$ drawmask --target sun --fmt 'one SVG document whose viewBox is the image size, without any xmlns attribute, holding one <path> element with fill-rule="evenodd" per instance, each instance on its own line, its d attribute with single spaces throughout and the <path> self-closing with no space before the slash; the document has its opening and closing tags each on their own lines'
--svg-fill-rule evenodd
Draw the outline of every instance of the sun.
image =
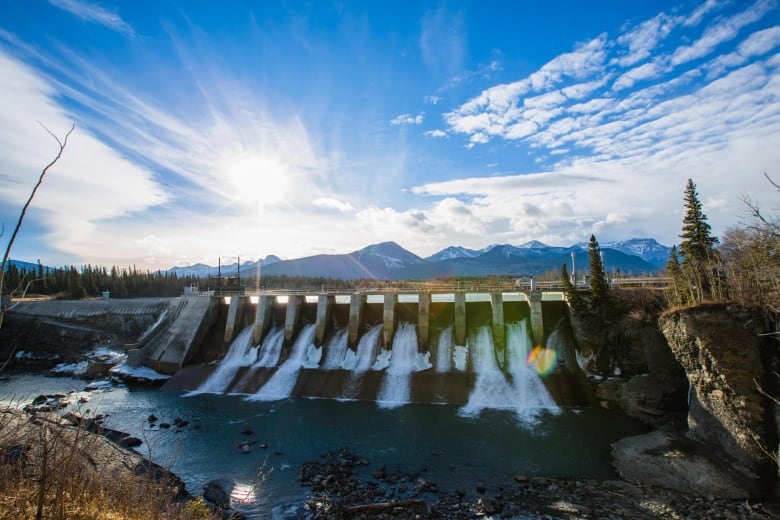
<svg viewBox="0 0 780 520">
<path fill-rule="evenodd" d="M 248 204 L 256 204 L 262 206 L 268 206 L 276 204 L 286 198 L 290 189 L 290 172 L 281 161 L 274 157 L 249 156 L 237 160 L 228 166 L 227 173 L 235 199 Z"/>
</svg>

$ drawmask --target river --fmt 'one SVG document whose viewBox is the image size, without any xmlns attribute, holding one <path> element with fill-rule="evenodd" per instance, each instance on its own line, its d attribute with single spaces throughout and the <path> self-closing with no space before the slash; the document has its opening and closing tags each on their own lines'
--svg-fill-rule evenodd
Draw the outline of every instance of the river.
<svg viewBox="0 0 780 520">
<path fill-rule="evenodd" d="M 118 385 L 104 391 L 91 392 L 87 403 L 70 405 L 85 414 L 108 414 L 105 425 L 131 434 L 145 441 L 136 451 L 180 475 L 193 495 L 201 493 L 206 482 L 221 477 L 235 482 L 233 498 L 250 519 L 295 517 L 289 512 L 303 504 L 309 490 L 298 483 L 298 469 L 304 461 L 317 459 L 322 453 L 346 448 L 369 461 L 369 466 L 359 466 L 367 477 L 379 467 L 407 472 L 419 472 L 421 478 L 435 482 L 441 491 L 462 489 L 472 494 L 477 481 L 488 486 L 510 486 L 515 475 L 607 479 L 616 477 L 610 466 L 610 442 L 646 431 L 645 427 L 617 413 L 595 408 L 563 408 L 553 412 L 544 411 L 531 418 L 522 418 L 511 410 L 486 409 L 476 414 L 464 414 L 459 406 L 435 404 L 409 404 L 387 408 L 374 402 L 319 399 L 248 400 L 244 395 L 186 394 Z M 20 406 L 40 394 L 82 390 L 87 382 L 78 379 L 40 374 L 6 373 L 0 379 L 0 402 Z M 237 446 L 244 441 L 252 444 L 251 453 L 242 453 Z M 176 418 L 188 422 L 184 427 L 174 426 Z M 153 424 L 147 420 L 153 414 L 160 419 Z M 159 428 L 161 422 L 173 424 L 170 428 Z"/>
</svg>

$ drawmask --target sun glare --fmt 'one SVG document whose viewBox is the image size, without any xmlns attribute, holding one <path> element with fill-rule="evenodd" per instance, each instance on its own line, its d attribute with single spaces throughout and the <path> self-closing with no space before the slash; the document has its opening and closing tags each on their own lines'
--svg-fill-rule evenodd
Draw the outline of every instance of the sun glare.
<svg viewBox="0 0 780 520">
<path fill-rule="evenodd" d="M 234 195 L 237 200 L 250 204 L 271 205 L 278 203 L 286 197 L 290 188 L 289 172 L 282 163 L 275 158 L 267 157 L 245 157 L 229 165 L 228 175 L 235 191 Z"/>
</svg>

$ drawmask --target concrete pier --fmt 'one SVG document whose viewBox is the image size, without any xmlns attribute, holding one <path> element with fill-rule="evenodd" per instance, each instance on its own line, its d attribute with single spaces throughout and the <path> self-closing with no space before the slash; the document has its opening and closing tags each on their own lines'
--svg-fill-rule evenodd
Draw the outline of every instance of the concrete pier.
<svg viewBox="0 0 780 520">
<path fill-rule="evenodd" d="M 429 334 L 430 330 L 430 315 L 431 293 L 423 292 L 418 295 L 418 320 L 417 327 L 418 345 L 423 346 L 428 345 Z"/>
<path fill-rule="evenodd" d="M 285 318 L 284 333 L 285 341 L 289 342 L 294 339 L 298 332 L 300 327 L 302 307 L 304 299 L 304 297 L 300 295 L 289 295 L 288 300 Z"/>
<path fill-rule="evenodd" d="M 253 333 L 253 344 L 258 345 L 261 341 L 271 326 L 273 305 L 275 301 L 275 296 L 259 295 L 258 299 L 254 324 Z"/>
<path fill-rule="evenodd" d="M 391 349 L 396 325 L 396 313 L 397 295 L 394 293 L 384 293 L 383 320 L 383 336 L 385 348 Z"/>
<path fill-rule="evenodd" d="M 323 345 L 331 324 L 331 315 L 333 306 L 335 303 L 335 295 L 321 294 L 318 297 L 315 331 L 315 346 L 319 347 Z"/>
<path fill-rule="evenodd" d="M 230 299 L 230 303 L 228 309 L 227 320 L 225 328 L 224 341 L 226 344 L 232 342 L 237 333 L 237 329 L 241 328 L 243 324 L 244 313 L 249 297 L 247 296 L 232 296 Z"/>
<path fill-rule="evenodd" d="M 503 295 L 499 292 L 490 293 L 492 312 L 492 326 L 493 338 L 495 347 L 501 350 L 505 349 L 506 345 L 504 322 Z"/>
<path fill-rule="evenodd" d="M 542 291 L 535 290 L 537 291 L 530 291 L 527 293 L 530 310 L 530 319 L 534 345 L 540 345 L 544 338 L 544 330 L 542 306 Z"/>
<path fill-rule="evenodd" d="M 456 292 L 454 296 L 454 320 L 455 344 L 461 346 L 466 344 L 467 334 L 466 307 L 466 296 L 464 292 Z"/>
<path fill-rule="evenodd" d="M 359 332 L 363 317 L 363 306 L 366 302 L 366 298 L 363 294 L 357 293 L 353 293 L 350 298 L 350 303 L 348 327 L 348 346 L 353 349 L 357 347 L 360 337 Z"/>
</svg>

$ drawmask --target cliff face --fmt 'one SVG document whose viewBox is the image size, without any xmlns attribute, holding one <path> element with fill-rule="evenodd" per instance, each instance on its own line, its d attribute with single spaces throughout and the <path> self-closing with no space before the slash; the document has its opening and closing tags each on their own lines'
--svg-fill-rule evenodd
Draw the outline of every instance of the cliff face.
<svg viewBox="0 0 780 520">
<path fill-rule="evenodd" d="M 713 305 L 680 310 L 662 315 L 659 323 L 673 353 L 684 369 L 691 387 L 688 418 L 688 437 L 716 448 L 736 464 L 737 469 L 760 478 L 775 478 L 777 470 L 776 458 L 778 440 L 775 418 L 775 402 L 770 396 L 777 397 L 777 377 L 778 341 L 767 334 L 767 325 L 758 313 L 737 306 Z"/>
</svg>

